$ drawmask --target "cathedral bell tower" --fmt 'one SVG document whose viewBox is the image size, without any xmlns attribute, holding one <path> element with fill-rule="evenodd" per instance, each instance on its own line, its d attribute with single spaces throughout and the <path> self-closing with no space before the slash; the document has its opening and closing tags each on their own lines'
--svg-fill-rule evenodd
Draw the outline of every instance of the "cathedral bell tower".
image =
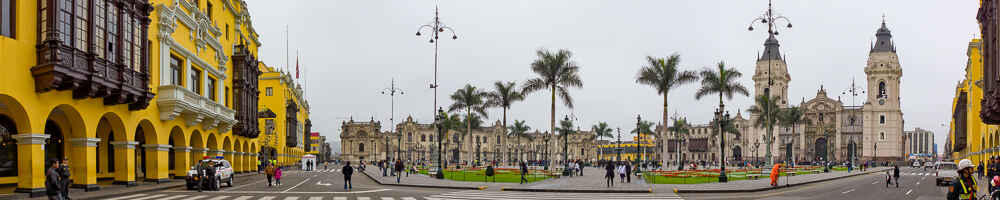
<svg viewBox="0 0 1000 200">
<path fill-rule="evenodd" d="M 754 82 L 755 91 L 753 96 L 757 96 L 766 94 L 778 100 L 777 102 L 780 107 L 787 107 L 788 85 L 791 79 L 788 70 L 787 65 L 784 59 L 780 54 L 778 41 L 774 34 L 770 34 L 764 43 L 765 49 L 763 53 L 757 57 L 755 72 L 752 78 Z"/>
<path fill-rule="evenodd" d="M 902 125 L 903 117 L 900 107 L 900 79 L 902 75 L 902 71 L 891 34 L 883 18 L 882 26 L 877 30 L 875 43 L 871 47 L 867 64 L 864 70 L 869 90 L 863 109 L 865 122 L 863 123 L 865 140 L 864 156 L 870 159 L 874 157 L 879 160 L 890 159 L 904 156 L 899 145 L 902 143 Z"/>
</svg>

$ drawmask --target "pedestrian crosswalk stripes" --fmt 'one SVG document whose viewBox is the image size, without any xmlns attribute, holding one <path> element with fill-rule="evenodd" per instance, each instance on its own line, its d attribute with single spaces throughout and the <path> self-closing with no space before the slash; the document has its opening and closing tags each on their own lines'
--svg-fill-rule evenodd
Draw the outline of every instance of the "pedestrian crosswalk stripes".
<svg viewBox="0 0 1000 200">
<path fill-rule="evenodd" d="M 468 190 L 466 191 L 460 191 L 428 196 L 426 199 L 431 200 L 443 199 L 456 200 L 483 199 L 605 199 L 609 200 L 624 199 L 650 199 L 665 200 L 684 199 L 675 194 L 632 194 L 610 193 L 550 193 L 528 192 L 514 192 L 506 191 L 502 192 L 494 191 Z"/>
<path fill-rule="evenodd" d="M 277 195 L 267 194 L 268 196 L 231 195 L 226 195 L 215 193 L 198 193 L 201 195 L 177 194 L 153 194 L 143 193 L 111 198 L 107 200 L 462 200 L 471 199 L 482 200 L 501 199 L 505 200 L 510 199 L 606 199 L 610 200 L 625 199 L 634 199 L 638 200 L 649 199 L 667 200 L 682 199 L 675 194 L 623 194 L 619 193 L 615 194 L 610 193 L 606 194 L 582 193 L 545 193 L 523 192 L 509 192 L 489 191 L 472 190 L 468 191 L 460 191 L 422 197 L 404 197 L 362 196 L 353 197 L 341 196 L 307 195 Z"/>
<path fill-rule="evenodd" d="M 927 173 L 901 173 L 901 175 L 920 176 L 931 176 L 935 174 L 933 173 L 929 173 L 929 172 Z"/>
</svg>

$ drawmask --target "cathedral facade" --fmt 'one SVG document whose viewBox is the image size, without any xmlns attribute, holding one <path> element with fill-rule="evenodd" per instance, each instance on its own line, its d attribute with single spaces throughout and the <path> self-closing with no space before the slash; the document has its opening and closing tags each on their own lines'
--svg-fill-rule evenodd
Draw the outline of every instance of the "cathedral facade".
<svg viewBox="0 0 1000 200">
<path fill-rule="evenodd" d="M 822 85 L 812 97 L 802 99 L 798 106 L 805 111 L 804 122 L 796 125 L 784 125 L 780 122 L 774 125 L 773 133 L 769 134 L 766 128 L 755 126 L 755 121 L 762 116 L 751 114 L 748 119 L 736 118 L 733 123 L 742 130 L 746 130 L 744 136 L 739 141 L 731 145 L 727 144 L 727 148 L 740 153 L 742 157 L 727 156 L 727 160 L 749 159 L 764 160 L 769 159 L 765 152 L 770 148 L 770 159 L 775 162 L 790 161 L 804 162 L 821 161 L 865 161 L 872 160 L 883 161 L 904 159 L 903 142 L 903 115 L 900 108 L 900 80 L 902 76 L 902 70 L 890 32 L 884 21 L 876 33 L 876 41 L 871 47 L 866 65 L 864 69 L 867 84 L 862 105 L 846 105 L 839 97 L 835 99 L 828 96 L 826 89 Z M 768 95 L 775 99 L 781 109 L 790 108 L 788 89 L 792 76 L 788 73 L 788 65 L 779 50 L 779 43 L 773 34 L 764 42 L 765 50 L 758 58 L 753 76 L 754 86 L 754 95 Z"/>
</svg>

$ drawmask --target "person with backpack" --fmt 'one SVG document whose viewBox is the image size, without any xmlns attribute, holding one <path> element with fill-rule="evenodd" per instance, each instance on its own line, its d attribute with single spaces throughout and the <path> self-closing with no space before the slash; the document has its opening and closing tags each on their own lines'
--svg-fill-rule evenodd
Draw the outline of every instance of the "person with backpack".
<svg viewBox="0 0 1000 200">
<path fill-rule="evenodd" d="M 272 187 L 273 185 L 273 180 L 275 173 L 276 170 L 273 164 L 268 164 L 265 170 L 266 177 L 267 181 L 268 187 Z"/>
<path fill-rule="evenodd" d="M 344 166 L 342 169 L 342 174 L 344 175 L 344 179 L 345 183 L 344 187 L 346 191 L 350 191 L 353 187 L 352 183 L 351 182 L 351 178 L 353 174 L 354 170 L 355 169 L 351 166 L 349 161 L 346 161 Z"/>
</svg>

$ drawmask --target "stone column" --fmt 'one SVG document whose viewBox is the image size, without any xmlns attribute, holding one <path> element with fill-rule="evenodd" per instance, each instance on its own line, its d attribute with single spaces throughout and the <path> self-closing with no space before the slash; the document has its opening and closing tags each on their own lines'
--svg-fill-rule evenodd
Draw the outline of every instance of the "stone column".
<svg viewBox="0 0 1000 200">
<path fill-rule="evenodd" d="M 127 187 L 136 186 L 135 177 L 136 170 L 135 167 L 135 148 L 138 142 L 132 141 L 113 141 L 109 143 L 114 146 L 115 150 L 114 154 L 115 158 L 115 174 L 113 184 L 127 185 Z"/>
<path fill-rule="evenodd" d="M 87 191 L 96 191 L 100 189 L 97 183 L 97 170 L 98 162 L 96 158 L 97 144 L 102 140 L 99 138 L 73 138 L 69 140 L 71 145 L 70 158 L 71 179 L 73 180 L 72 188 L 81 188 Z"/>
<path fill-rule="evenodd" d="M 143 170 L 146 172 L 145 180 L 143 181 L 160 183 L 167 182 L 169 178 L 169 165 L 168 161 L 169 151 L 172 146 L 171 145 L 157 144 L 146 144 L 142 146 L 146 149 L 146 162 L 147 168 Z"/>
<path fill-rule="evenodd" d="M 31 197 L 44 196 L 45 188 L 45 170 L 49 167 L 44 159 L 45 155 L 44 148 L 45 141 L 51 135 L 43 134 L 25 133 L 13 135 L 13 138 L 17 140 L 18 150 L 18 182 L 15 192 L 22 193 L 29 193 Z"/>
<path fill-rule="evenodd" d="M 175 166 L 174 167 L 174 179 L 186 179 L 187 173 L 189 166 L 192 166 L 190 156 L 191 147 L 173 147 L 174 151 Z"/>
</svg>

